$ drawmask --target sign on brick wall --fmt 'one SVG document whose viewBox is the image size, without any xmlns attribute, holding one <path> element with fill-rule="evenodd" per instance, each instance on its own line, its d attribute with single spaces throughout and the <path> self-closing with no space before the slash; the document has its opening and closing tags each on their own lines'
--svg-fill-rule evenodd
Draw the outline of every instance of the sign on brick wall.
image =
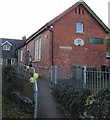
<svg viewBox="0 0 110 120">
<path fill-rule="evenodd" d="M 94 44 L 104 44 L 104 42 L 103 38 L 100 38 L 90 37 L 88 38 L 89 42 L 89 43 Z"/>
</svg>

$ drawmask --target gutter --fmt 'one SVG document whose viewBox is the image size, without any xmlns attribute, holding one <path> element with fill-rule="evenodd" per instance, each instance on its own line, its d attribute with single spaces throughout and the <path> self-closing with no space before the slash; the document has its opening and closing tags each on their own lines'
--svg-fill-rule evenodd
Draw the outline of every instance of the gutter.
<svg viewBox="0 0 110 120">
<path fill-rule="evenodd" d="M 32 38 L 34 38 L 39 34 L 45 30 L 47 29 L 48 23 L 46 24 L 36 32 L 29 36 L 23 44 L 20 44 L 22 45 L 18 47 L 17 50 L 24 46 L 25 45 L 32 40 L 34 39 Z"/>
<path fill-rule="evenodd" d="M 47 29 L 48 25 L 48 23 L 46 24 L 42 27 L 36 32 L 30 36 L 28 38 L 26 41 L 26 43 L 30 42 L 30 40 L 31 40 L 35 37 L 46 29 Z"/>
</svg>

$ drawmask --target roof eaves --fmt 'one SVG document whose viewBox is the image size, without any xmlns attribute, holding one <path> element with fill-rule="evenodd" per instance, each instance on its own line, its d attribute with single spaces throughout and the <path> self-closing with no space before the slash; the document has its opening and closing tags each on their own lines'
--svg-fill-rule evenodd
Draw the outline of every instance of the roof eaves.
<svg viewBox="0 0 110 120">
<path fill-rule="evenodd" d="M 104 29 L 106 32 L 110 33 L 110 30 L 103 22 L 93 11 L 85 2 L 80 3 L 85 7 L 88 11 L 97 21 Z"/>
<path fill-rule="evenodd" d="M 28 37 L 24 43 L 16 49 L 19 49 L 25 45 L 32 40 L 34 39 L 32 38 L 36 38 L 35 37 L 46 29 L 48 25 L 48 23 L 46 24 L 41 28 L 37 31 Z"/>
<path fill-rule="evenodd" d="M 32 34 L 32 35 L 28 37 L 25 43 L 27 43 L 37 35 L 44 31 L 46 28 L 55 22 L 66 14 L 74 8 L 80 4 L 82 3 L 80 2 L 78 2 L 72 6 L 68 9 L 66 10 L 62 13 L 50 21 L 42 27 L 36 32 Z"/>
<path fill-rule="evenodd" d="M 62 13 L 50 21 L 42 27 L 36 32 L 29 36 L 25 42 L 23 42 L 25 43 L 21 45 L 20 48 L 22 47 L 29 42 L 39 34 L 45 30 L 46 28 L 47 30 L 47 27 L 54 23 L 58 20 L 65 15 L 70 11 L 77 6 L 83 2 L 78 2 L 76 3 Z"/>
<path fill-rule="evenodd" d="M 62 13 L 53 19 L 42 27 L 36 32 L 32 34 L 32 35 L 28 37 L 26 41 L 25 40 L 24 44 L 22 44 L 20 48 L 29 42 L 39 34 L 45 30 L 46 28 L 47 30 L 47 27 L 51 25 L 52 24 L 53 24 L 57 21 L 62 17 L 72 10 L 79 5 L 82 4 L 88 11 L 97 21 L 104 29 L 106 32 L 110 33 L 110 30 L 103 22 L 91 9 L 84 1 L 81 0 L 79 1 L 66 10 Z"/>
<path fill-rule="evenodd" d="M 46 29 L 47 29 L 48 25 L 48 23 L 46 24 L 42 27 L 36 32 L 34 33 L 30 36 L 29 36 L 25 42 L 26 43 L 27 43 L 32 39 L 42 32 Z"/>
<path fill-rule="evenodd" d="M 76 3 L 66 10 L 56 17 L 49 22 L 48 25 L 50 25 L 54 23 L 60 19 L 65 15 L 67 14 L 76 7 L 82 3 L 83 2 L 78 2 Z"/>
</svg>

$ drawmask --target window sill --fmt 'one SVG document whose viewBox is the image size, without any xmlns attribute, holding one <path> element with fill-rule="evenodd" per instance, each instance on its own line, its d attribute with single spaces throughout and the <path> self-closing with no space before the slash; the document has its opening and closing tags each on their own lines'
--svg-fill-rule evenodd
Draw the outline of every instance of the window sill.
<svg viewBox="0 0 110 120">
<path fill-rule="evenodd" d="M 74 33 L 81 34 L 86 34 L 83 32 L 76 32 Z"/>
<path fill-rule="evenodd" d="M 11 51 L 8 49 L 2 49 L 5 51 Z"/>
<path fill-rule="evenodd" d="M 42 60 L 34 60 L 33 62 L 35 63 L 36 62 L 40 62 Z"/>
</svg>

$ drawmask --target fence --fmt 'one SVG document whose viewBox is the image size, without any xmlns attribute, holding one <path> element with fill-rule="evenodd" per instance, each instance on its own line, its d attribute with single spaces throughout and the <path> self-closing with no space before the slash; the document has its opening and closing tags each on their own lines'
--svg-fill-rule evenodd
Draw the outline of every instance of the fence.
<svg viewBox="0 0 110 120">
<path fill-rule="evenodd" d="M 33 114 L 34 112 L 34 116 L 33 116 L 36 120 L 37 116 L 37 110 L 38 92 L 36 79 L 34 83 L 35 84 L 30 83 L 30 81 L 29 81 L 32 76 L 33 78 L 34 72 L 35 74 L 35 70 L 32 66 L 30 69 L 27 69 L 25 65 L 21 64 L 18 64 L 15 68 L 15 69 L 12 73 L 12 81 L 11 83 L 13 87 L 12 90 L 13 88 L 11 95 L 11 99 L 16 102 L 19 107 L 21 108 L 21 107 L 25 109 L 27 112 L 31 112 Z"/>
<path fill-rule="evenodd" d="M 99 90 L 105 88 L 109 88 L 110 90 L 110 67 L 106 67 L 102 66 L 103 67 L 92 68 L 84 66 L 75 66 L 63 68 L 59 68 L 56 66 L 52 66 L 51 69 L 51 81 L 55 83 L 62 82 L 69 82 L 74 84 L 75 86 L 80 87 L 84 87 L 92 90 L 93 91 L 97 92 Z"/>
<path fill-rule="evenodd" d="M 34 96 L 33 98 L 33 86 L 29 81 L 30 77 L 33 75 L 32 70 L 26 70 L 26 67 L 23 65 L 19 65 L 17 66 L 15 71 L 13 71 L 13 74 L 12 83 L 14 87 L 17 91 L 21 93 L 21 95 L 27 96 L 29 98 L 33 100 Z"/>
<path fill-rule="evenodd" d="M 29 89 L 29 87 L 28 86 L 25 86 L 25 87 L 23 86 L 23 87 L 26 90 L 26 93 L 27 93 L 27 97 L 28 95 L 32 96 L 33 95 L 33 98 L 34 100 L 33 101 L 34 101 L 34 119 L 37 119 L 37 109 L 39 108 L 37 107 L 38 106 L 37 103 L 38 103 L 38 86 L 37 86 L 37 81 L 35 80 L 34 85 L 33 85 L 33 89 Z M 30 69 L 26 69 L 26 66 L 22 64 L 19 64 L 20 67 L 18 67 L 18 73 L 17 74 L 20 73 L 20 74 L 23 74 L 25 76 L 25 78 L 27 78 L 29 80 L 30 77 L 33 77 L 36 72 L 36 71 L 34 67 L 31 67 Z M 34 91 L 34 93 L 31 94 L 28 93 L 31 91 L 31 92 Z M 28 92 L 28 90 L 31 90 Z M 32 87 L 32 84 L 31 84 Z M 28 81 L 28 82 L 30 82 Z M 23 71 L 24 71 L 24 72 Z M 30 83 L 29 83 L 30 84 Z"/>
<path fill-rule="evenodd" d="M 101 68 L 103 67 L 100 67 L 96 68 L 87 68 L 86 71 L 85 76 L 86 74 L 86 87 L 93 90 L 94 91 L 98 91 L 98 90 L 107 88 L 110 89 L 110 72 L 109 67 L 105 67 L 105 69 Z"/>
<path fill-rule="evenodd" d="M 28 117 L 31 118 L 33 118 L 33 112 L 34 108 L 33 101 L 33 87 L 31 83 L 29 82 L 29 78 L 25 77 L 24 72 L 25 72 L 23 68 L 22 67 L 22 71 L 21 73 L 19 72 L 20 68 L 19 69 L 18 71 L 18 67 L 7 66 L 3 66 L 3 80 L 2 84 L 3 88 L 2 90 L 3 100 L 3 104 L 6 104 L 8 103 L 5 102 L 5 98 L 10 100 L 14 102 L 15 103 L 14 106 L 16 107 L 15 113 L 11 116 L 14 117 L 18 117 L 18 118 L 22 116 L 24 119 Z M 10 113 L 12 112 L 7 110 L 8 104 L 5 109 L 5 105 L 3 107 L 3 118 L 5 118 L 9 115 L 8 113 L 9 111 Z M 20 107 L 22 109 L 19 111 L 23 111 L 23 113 L 18 114 L 16 111 L 17 110 L 18 112 Z M 24 114 L 26 113 L 27 115 Z M 9 117 L 11 117 L 10 115 Z"/>
<path fill-rule="evenodd" d="M 80 85 L 83 80 L 82 77 L 83 79 L 83 72 L 81 67 L 77 67 L 77 69 L 73 66 L 74 67 L 69 68 L 71 67 L 61 68 L 60 68 L 56 66 L 52 66 L 51 69 L 51 81 L 55 83 L 62 82 L 70 82 L 75 84 Z"/>
<path fill-rule="evenodd" d="M 49 67 L 40 66 L 36 65 L 33 64 L 32 66 L 34 67 L 37 73 L 39 73 L 39 74 L 42 79 L 46 79 L 50 80 L 51 72 L 51 71 Z"/>
<path fill-rule="evenodd" d="M 26 77 L 24 78 L 30 79 L 28 78 L 32 77 L 36 70 L 36 72 L 41 76 L 39 77 L 46 80 L 50 80 L 50 74 L 51 76 L 50 71 L 51 70 L 47 67 L 35 65 L 33 64 L 31 68 L 31 70 L 30 68 L 27 72 L 26 70 L 26 66 L 25 66 L 21 64 L 20 63 L 20 67 L 18 67 L 18 75 L 19 73 L 24 75 Z M 37 106 L 38 98 L 38 92 L 37 83 L 35 80 L 34 87 L 34 103 L 35 101 L 34 106 L 34 118 L 37 118 L 37 110 L 38 106 L 37 108 L 38 104 Z M 30 91 L 25 89 L 27 88 L 23 88 L 28 92 L 25 93 L 28 94 L 29 97 L 29 92 L 28 91 Z M 24 68 L 24 73 L 23 71 Z M 32 93 L 31 96 L 33 95 Z"/>
</svg>

